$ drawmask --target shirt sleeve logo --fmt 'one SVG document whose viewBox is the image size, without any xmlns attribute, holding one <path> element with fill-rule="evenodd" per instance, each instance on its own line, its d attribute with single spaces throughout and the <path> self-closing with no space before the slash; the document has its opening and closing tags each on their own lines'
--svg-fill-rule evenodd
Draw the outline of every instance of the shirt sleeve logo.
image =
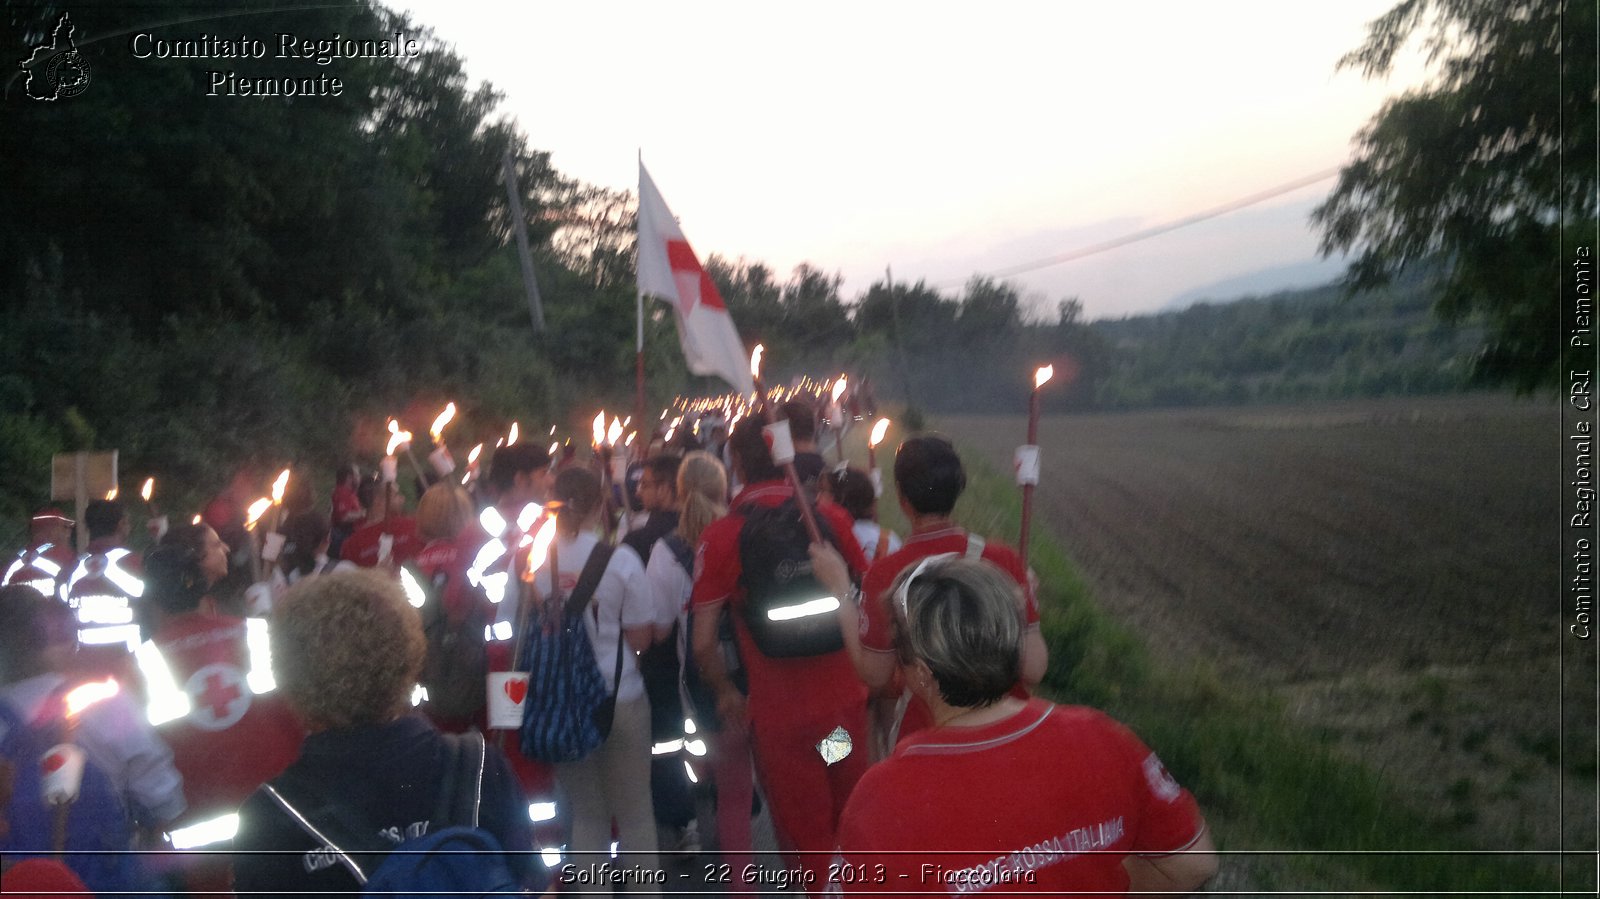
<svg viewBox="0 0 1600 899">
<path fill-rule="evenodd" d="M 1160 799 L 1167 802 L 1171 802 L 1177 799 L 1181 794 L 1181 788 L 1168 772 L 1155 753 L 1150 753 L 1143 762 L 1143 770 L 1148 784 L 1153 794 Z"/>
</svg>

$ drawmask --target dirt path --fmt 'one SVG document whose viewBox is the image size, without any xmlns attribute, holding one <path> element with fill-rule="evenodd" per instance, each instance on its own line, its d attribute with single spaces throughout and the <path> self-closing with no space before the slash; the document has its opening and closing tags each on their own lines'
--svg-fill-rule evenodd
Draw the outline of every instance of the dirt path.
<svg viewBox="0 0 1600 899">
<path fill-rule="evenodd" d="M 1143 635 L 1153 653 L 1174 662 L 1208 659 L 1228 676 L 1263 685 L 1285 699 L 1291 714 L 1394 777 L 1414 801 L 1443 808 L 1483 845 L 1551 848 L 1557 844 L 1558 719 L 1560 427 L 1558 406 L 1494 395 L 1240 409 L 1219 409 L 1047 418 L 1040 429 L 1045 465 L 1036 514 L 1062 541 L 1106 608 Z M 943 418 L 939 426 L 1003 471 L 1025 432 L 1018 417 Z M 1591 778 L 1587 814 L 1568 813 L 1567 827 L 1593 827 Z"/>
</svg>

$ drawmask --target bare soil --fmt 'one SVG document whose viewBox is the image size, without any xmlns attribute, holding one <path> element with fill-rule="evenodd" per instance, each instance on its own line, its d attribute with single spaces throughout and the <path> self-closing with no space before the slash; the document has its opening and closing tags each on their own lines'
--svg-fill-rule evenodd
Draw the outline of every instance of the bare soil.
<svg viewBox="0 0 1600 899">
<path fill-rule="evenodd" d="M 1594 652 L 1565 634 L 1560 586 L 1561 420 L 1557 404 L 1487 395 L 1045 418 L 1041 426 L 1044 468 L 1034 516 L 1063 543 L 1107 611 L 1142 635 L 1156 657 L 1177 666 L 1204 661 L 1230 681 L 1263 688 L 1282 699 L 1290 717 L 1388 776 L 1403 799 L 1454 824 L 1470 849 L 1555 849 L 1565 829 L 1568 846 L 1593 846 L 1595 828 L 1593 760 Z M 940 428 L 1003 472 L 1026 432 L 1020 416 L 941 418 Z"/>
</svg>

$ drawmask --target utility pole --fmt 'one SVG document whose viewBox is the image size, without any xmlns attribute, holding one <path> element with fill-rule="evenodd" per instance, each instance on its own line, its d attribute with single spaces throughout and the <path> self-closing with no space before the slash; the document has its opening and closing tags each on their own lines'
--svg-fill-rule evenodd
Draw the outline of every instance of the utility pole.
<svg viewBox="0 0 1600 899">
<path fill-rule="evenodd" d="M 503 156 L 503 178 L 506 188 L 513 229 L 517 242 L 521 271 L 526 291 L 532 325 L 535 333 L 542 334 L 546 330 L 542 306 L 534 271 L 521 202 L 515 166 L 511 150 L 508 145 Z"/>
</svg>

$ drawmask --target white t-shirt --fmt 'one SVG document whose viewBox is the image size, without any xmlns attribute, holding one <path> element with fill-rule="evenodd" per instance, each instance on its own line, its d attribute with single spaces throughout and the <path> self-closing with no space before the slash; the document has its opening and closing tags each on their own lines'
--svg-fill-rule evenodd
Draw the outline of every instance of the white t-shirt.
<svg viewBox="0 0 1600 899">
<path fill-rule="evenodd" d="M 869 519 L 859 519 L 854 522 L 852 529 L 854 535 L 869 562 L 875 561 L 877 547 L 882 529 L 878 523 Z M 902 545 L 900 538 L 895 533 L 890 531 L 886 553 L 892 553 L 898 551 Z"/>
<path fill-rule="evenodd" d="M 654 594 L 645 577 L 644 567 L 637 553 L 626 545 L 616 547 L 583 617 L 603 679 L 610 685 L 615 667 L 620 628 L 648 627 L 655 622 Z M 570 596 L 592 551 L 600 543 L 594 533 L 584 532 L 571 539 L 562 534 L 555 542 L 555 557 L 558 563 L 562 597 Z M 644 684 L 637 667 L 636 655 L 624 637 L 622 644 L 622 670 L 619 684 L 611 685 L 620 703 L 644 697 Z M 535 573 L 535 586 L 541 598 L 551 594 L 549 560 Z"/>
<path fill-rule="evenodd" d="M 691 574 L 682 567 L 663 537 L 654 544 L 646 568 L 646 576 L 653 592 L 657 624 L 667 629 L 675 622 L 686 622 L 688 603 L 692 582 Z"/>
</svg>

